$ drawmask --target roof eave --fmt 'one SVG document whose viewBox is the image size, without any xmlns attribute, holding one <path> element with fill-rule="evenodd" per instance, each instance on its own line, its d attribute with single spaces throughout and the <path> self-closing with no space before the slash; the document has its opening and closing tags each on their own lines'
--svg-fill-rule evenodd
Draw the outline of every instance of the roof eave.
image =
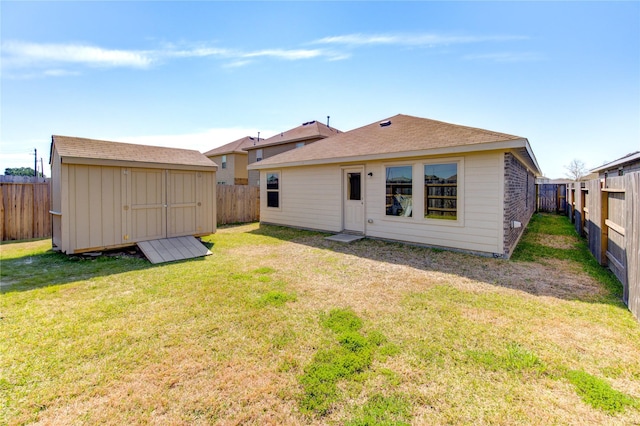
<svg viewBox="0 0 640 426">
<path fill-rule="evenodd" d="M 123 160 L 103 159 L 98 159 L 81 157 L 63 156 L 61 154 L 60 159 L 61 163 L 67 164 L 88 165 L 96 165 L 120 167 L 133 167 L 156 168 L 161 168 L 179 170 L 213 171 L 217 171 L 218 165 L 212 161 L 212 165 L 177 164 L 173 163 L 166 163 L 142 161 Z"/>
<path fill-rule="evenodd" d="M 591 173 L 597 173 L 604 170 L 618 166 L 623 166 L 629 163 L 640 160 L 640 151 L 635 153 L 627 156 L 613 161 L 602 165 L 589 171 Z"/>
<path fill-rule="evenodd" d="M 538 173 L 541 173 L 537 163 L 526 138 L 520 138 L 511 140 L 469 145 L 464 145 L 423 150 L 373 154 L 345 157 L 340 157 L 310 160 L 263 164 L 257 163 L 253 163 L 248 166 L 248 170 L 255 170 L 316 165 L 323 165 L 336 163 L 373 161 L 420 157 L 466 153 L 506 149 L 526 148 Z M 277 159 L 276 155 L 270 159 Z"/>
<path fill-rule="evenodd" d="M 249 151 L 255 149 L 259 149 L 267 147 L 275 146 L 283 144 L 304 141 L 312 139 L 315 139 L 314 142 L 319 140 L 327 138 L 331 136 L 319 135 L 312 135 L 314 136 L 309 136 L 290 139 L 284 141 L 280 141 L 266 144 L 259 145 L 255 145 L 243 148 L 244 151 Z"/>
</svg>

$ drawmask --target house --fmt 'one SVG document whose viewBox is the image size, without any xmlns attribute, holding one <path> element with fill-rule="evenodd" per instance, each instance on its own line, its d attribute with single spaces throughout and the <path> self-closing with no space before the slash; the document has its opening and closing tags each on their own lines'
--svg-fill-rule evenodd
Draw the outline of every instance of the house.
<svg viewBox="0 0 640 426">
<path fill-rule="evenodd" d="M 249 165 L 249 169 L 260 173 L 260 180 L 267 184 L 261 187 L 261 222 L 323 231 L 354 233 L 369 237 L 465 251 L 508 259 L 535 210 L 535 178 L 542 175 L 527 138 L 405 115 L 397 115 L 385 119 Z"/>
<path fill-rule="evenodd" d="M 52 173 L 51 184 L 52 206 L 52 238 L 54 248 L 68 254 L 122 247 L 135 244 L 139 242 L 179 236 L 199 236 L 213 234 L 216 229 L 216 164 L 198 151 L 121 143 L 55 135 L 52 139 L 50 159 Z"/>
<path fill-rule="evenodd" d="M 220 166 L 217 172 L 217 184 L 236 185 L 248 185 L 248 172 L 247 168 L 248 162 L 248 152 L 243 149 L 250 146 L 262 139 L 247 136 L 206 152 L 203 154 L 214 162 Z"/>
<path fill-rule="evenodd" d="M 261 161 L 283 152 L 302 147 L 320 140 L 340 133 L 340 131 L 323 124 L 317 121 L 311 121 L 303 123 L 299 126 L 284 132 L 279 133 L 267 139 L 255 143 L 244 149 L 248 152 L 248 163 L 250 164 Z M 259 172 L 248 170 L 249 185 L 260 185 Z"/>
<path fill-rule="evenodd" d="M 635 151 L 624 156 L 616 160 L 609 162 L 591 170 L 590 173 L 599 174 L 596 178 L 605 179 L 609 177 L 622 176 L 631 172 L 635 172 L 640 171 L 640 151 Z"/>
</svg>

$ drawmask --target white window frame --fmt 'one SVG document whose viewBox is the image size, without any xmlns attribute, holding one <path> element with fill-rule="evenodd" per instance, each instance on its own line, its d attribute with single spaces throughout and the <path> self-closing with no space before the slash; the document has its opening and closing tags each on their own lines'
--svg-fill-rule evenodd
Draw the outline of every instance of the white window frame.
<svg viewBox="0 0 640 426">
<path fill-rule="evenodd" d="M 383 216 L 384 220 L 406 222 L 415 221 L 416 214 L 415 205 L 416 200 L 415 198 L 416 194 L 415 190 L 416 174 L 416 168 L 419 163 L 411 162 L 399 162 L 397 163 L 387 163 L 382 165 L 383 178 L 381 179 L 382 183 L 382 191 L 381 189 L 382 196 Z M 412 166 L 412 213 L 410 217 L 403 216 L 387 215 L 386 212 L 386 193 L 387 185 L 386 176 L 387 168 L 392 167 L 404 167 L 407 166 Z"/>
<path fill-rule="evenodd" d="M 282 206 L 282 174 L 281 170 L 269 170 L 265 172 L 265 180 L 264 191 L 265 207 L 270 210 L 281 210 Z M 278 174 L 278 190 L 268 189 L 268 178 L 269 174 Z M 269 203 L 268 196 L 269 192 L 278 192 L 278 207 L 274 207 L 268 206 L 268 201 Z"/>
<path fill-rule="evenodd" d="M 263 159 L 263 149 L 257 149 L 256 152 L 256 162 L 262 161 Z"/>
<path fill-rule="evenodd" d="M 222 155 L 221 158 L 221 167 L 222 169 L 226 169 L 227 167 L 227 157 L 226 155 Z"/>
<path fill-rule="evenodd" d="M 464 226 L 464 202 L 465 198 L 464 177 L 464 157 L 444 157 L 426 160 L 421 162 L 420 172 L 421 174 L 421 190 L 422 194 L 421 200 L 422 208 L 421 217 L 423 222 L 431 225 L 444 226 L 460 227 Z M 429 165 L 436 165 L 439 164 L 457 164 L 457 181 L 456 220 L 433 218 L 426 218 L 425 216 L 426 212 L 424 204 L 425 204 L 424 185 L 424 166 Z"/>
</svg>

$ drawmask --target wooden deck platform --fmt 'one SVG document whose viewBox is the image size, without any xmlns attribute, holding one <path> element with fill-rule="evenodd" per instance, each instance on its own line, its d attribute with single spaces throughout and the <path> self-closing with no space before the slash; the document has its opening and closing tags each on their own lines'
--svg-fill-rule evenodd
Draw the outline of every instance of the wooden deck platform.
<svg viewBox="0 0 640 426">
<path fill-rule="evenodd" d="M 137 243 L 138 246 L 150 262 L 154 264 L 205 256 L 213 253 L 193 236 L 179 237 L 146 241 Z"/>
</svg>

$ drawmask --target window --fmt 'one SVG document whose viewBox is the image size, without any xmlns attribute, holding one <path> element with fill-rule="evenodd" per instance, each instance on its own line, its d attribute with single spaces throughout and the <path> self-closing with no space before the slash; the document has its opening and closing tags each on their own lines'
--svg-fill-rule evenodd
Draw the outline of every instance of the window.
<svg viewBox="0 0 640 426">
<path fill-rule="evenodd" d="M 391 216 L 397 216 L 412 217 L 412 166 L 394 166 L 386 168 L 386 215 Z"/>
<path fill-rule="evenodd" d="M 300 142 L 296 143 L 295 147 L 298 148 L 304 147 L 305 145 L 305 143 L 303 142 Z"/>
<path fill-rule="evenodd" d="M 221 165 L 222 169 L 226 169 L 227 167 L 227 156 L 225 155 L 222 156 Z"/>
<path fill-rule="evenodd" d="M 434 219 L 457 220 L 458 217 L 457 213 L 458 201 L 457 195 L 458 185 L 458 167 L 457 163 L 449 163 L 445 164 L 429 164 L 424 166 L 425 204 L 425 218 Z"/>
<path fill-rule="evenodd" d="M 353 173 L 347 173 L 348 184 L 347 191 L 348 189 L 347 199 L 350 200 L 361 201 L 361 172 L 355 172 Z"/>
<path fill-rule="evenodd" d="M 256 161 L 261 161 L 263 158 L 263 150 L 261 149 L 257 149 L 256 154 Z"/>
<path fill-rule="evenodd" d="M 279 208 L 279 173 L 275 172 L 267 173 L 266 183 L 267 199 L 267 207 L 275 208 Z"/>
</svg>

